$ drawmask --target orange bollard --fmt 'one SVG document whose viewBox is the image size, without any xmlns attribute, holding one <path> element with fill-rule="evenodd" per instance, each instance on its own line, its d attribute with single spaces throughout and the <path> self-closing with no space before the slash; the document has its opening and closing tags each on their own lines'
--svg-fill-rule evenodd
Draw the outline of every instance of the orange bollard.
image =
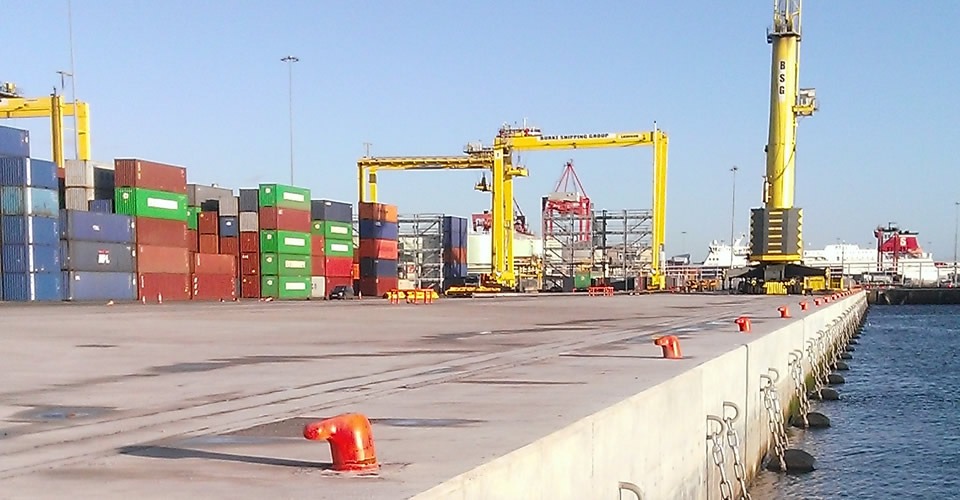
<svg viewBox="0 0 960 500">
<path fill-rule="evenodd" d="M 801 301 L 799 304 L 801 311 L 806 311 L 808 308 L 808 302 L 806 301 Z"/>
<path fill-rule="evenodd" d="M 822 303 L 823 302 L 822 299 L 818 298 L 816 298 L 814 302 L 816 306 L 820 306 Z"/>
<path fill-rule="evenodd" d="M 781 318 L 789 318 L 791 317 L 787 306 L 780 306 L 778 309 Z"/>
<path fill-rule="evenodd" d="M 309 423 L 304 427 L 303 434 L 306 439 L 315 441 L 324 440 L 329 441 L 333 462 L 333 471 L 367 471 L 379 468 L 375 454 L 371 425 L 367 417 L 358 413 L 350 413 L 336 416 L 325 420 Z"/>
<path fill-rule="evenodd" d="M 682 355 L 678 337 L 671 335 L 655 338 L 654 343 L 662 348 L 663 357 L 667 359 L 682 359 Z"/>
<path fill-rule="evenodd" d="M 751 333 L 751 320 L 745 316 L 741 316 L 734 321 L 739 328 L 739 332 Z"/>
</svg>

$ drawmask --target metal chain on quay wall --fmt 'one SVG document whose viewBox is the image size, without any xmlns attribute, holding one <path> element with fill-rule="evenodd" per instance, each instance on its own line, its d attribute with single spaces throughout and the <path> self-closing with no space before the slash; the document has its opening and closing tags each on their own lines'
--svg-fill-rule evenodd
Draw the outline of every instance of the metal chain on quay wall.
<svg viewBox="0 0 960 500">
<path fill-rule="evenodd" d="M 767 373 L 760 374 L 761 383 L 760 390 L 766 416 L 766 431 L 771 437 L 766 466 L 769 471 L 799 473 L 814 471 L 815 458 L 803 450 L 789 448 L 789 437 L 786 430 L 787 425 L 804 429 L 826 428 L 830 426 L 829 418 L 824 414 L 811 410 L 811 400 L 839 400 L 839 392 L 833 387 L 844 382 L 843 377 L 833 372 L 849 369 L 845 361 L 850 359 L 865 322 L 867 303 L 865 296 L 861 295 L 855 303 L 846 307 L 840 315 L 815 333 L 806 344 L 806 350 L 794 349 L 788 353 L 789 376 L 793 387 L 790 398 L 791 410 L 786 421 L 777 387 L 781 374 L 776 368 L 769 368 Z M 748 491 L 747 476 L 741 452 L 739 436 L 734 425 L 740 415 L 740 408 L 734 403 L 725 400 L 721 416 L 707 415 L 709 465 L 718 471 L 717 489 L 722 500 L 752 500 Z M 730 479 L 726 468 L 731 458 L 736 483 Z M 724 451 L 724 445 L 729 446 L 729 456 Z"/>
</svg>

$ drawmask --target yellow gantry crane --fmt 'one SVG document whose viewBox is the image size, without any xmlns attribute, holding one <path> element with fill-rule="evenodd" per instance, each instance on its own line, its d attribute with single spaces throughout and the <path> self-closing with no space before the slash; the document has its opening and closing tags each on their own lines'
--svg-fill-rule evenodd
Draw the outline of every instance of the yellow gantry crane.
<svg viewBox="0 0 960 500">
<path fill-rule="evenodd" d="M 3 82 L 0 86 L 0 119 L 27 118 L 41 118 L 50 117 L 51 123 L 53 156 L 52 161 L 61 169 L 64 165 L 63 138 L 63 116 L 75 116 L 77 124 L 76 129 L 78 160 L 90 160 L 89 113 L 88 104 L 81 101 L 73 103 L 65 103 L 60 95 L 53 93 L 50 97 L 38 98 L 25 98 L 21 96 L 15 85 Z"/>
<path fill-rule="evenodd" d="M 802 209 L 794 206 L 796 137 L 798 118 L 812 116 L 818 107 L 815 89 L 799 89 L 799 54 L 801 35 L 801 0 L 775 0 L 772 28 L 768 30 L 767 40 L 772 46 L 772 61 L 768 142 L 766 148 L 766 171 L 763 193 L 764 207 L 751 210 L 751 246 L 749 260 L 758 264 L 747 276 L 757 284 L 752 293 L 802 293 L 804 277 L 823 273 L 802 266 Z"/>
<path fill-rule="evenodd" d="M 492 182 L 476 186 L 478 190 L 491 192 L 491 254 L 492 272 L 489 282 L 481 283 L 483 290 L 507 289 L 512 290 L 518 287 L 513 248 L 515 227 L 513 204 L 513 179 L 528 176 L 527 168 L 513 165 L 513 153 L 523 151 L 654 146 L 652 270 L 651 288 L 663 289 L 665 282 L 662 270 L 662 252 L 665 235 L 666 179 L 668 138 L 662 131 L 618 133 L 604 133 L 545 136 L 537 128 L 525 127 L 516 128 L 504 125 L 500 130 L 491 148 L 479 144 L 467 144 L 463 156 L 365 157 L 357 161 L 359 180 L 359 201 L 364 202 L 377 202 L 377 170 L 461 170 L 478 169 L 491 171 Z"/>
</svg>

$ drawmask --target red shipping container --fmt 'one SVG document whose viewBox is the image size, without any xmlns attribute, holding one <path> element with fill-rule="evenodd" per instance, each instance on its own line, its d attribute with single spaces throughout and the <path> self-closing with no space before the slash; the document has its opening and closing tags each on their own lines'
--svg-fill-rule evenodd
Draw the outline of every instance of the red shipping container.
<svg viewBox="0 0 960 500">
<path fill-rule="evenodd" d="M 260 298 L 261 276 L 243 276 L 241 279 L 241 298 L 251 298 L 256 299 Z"/>
<path fill-rule="evenodd" d="M 199 233 L 195 230 L 187 230 L 187 247 L 190 252 L 195 253 L 199 252 Z"/>
<path fill-rule="evenodd" d="M 353 289 L 354 281 L 352 277 L 325 277 L 325 291 L 329 294 L 335 287 L 340 285 L 352 287 Z"/>
<path fill-rule="evenodd" d="M 220 239 L 215 235 L 201 234 L 199 237 L 199 253 L 211 254 L 215 254 L 219 253 L 219 247 Z"/>
<path fill-rule="evenodd" d="M 148 273 L 138 275 L 138 280 L 139 298 L 144 299 L 149 303 L 158 301 L 161 297 L 163 301 L 186 301 L 191 299 L 191 276 L 188 274 L 162 274 Z"/>
<path fill-rule="evenodd" d="M 259 232 L 245 232 L 240 234 L 240 241 L 239 245 L 241 253 L 259 253 Z"/>
<path fill-rule="evenodd" d="M 365 258 L 389 260 L 398 260 L 398 242 L 395 240 L 381 240 L 361 239 L 359 245 L 358 253 L 361 258 Z"/>
<path fill-rule="evenodd" d="M 115 159 L 115 187 L 135 187 L 183 194 L 187 194 L 186 179 L 186 168 L 137 159 Z"/>
<path fill-rule="evenodd" d="M 257 276 L 259 280 L 260 268 L 260 254 L 256 253 L 245 253 L 240 255 L 240 271 L 242 276 Z"/>
<path fill-rule="evenodd" d="M 134 219 L 135 225 L 135 236 L 137 244 L 156 246 L 179 247 L 187 248 L 189 246 L 188 241 L 188 231 L 186 221 L 181 221 L 138 217 Z"/>
<path fill-rule="evenodd" d="M 466 249 L 461 247 L 451 248 L 444 249 L 443 254 L 443 263 L 459 264 L 466 263 L 467 254 Z"/>
<path fill-rule="evenodd" d="M 232 274 L 227 275 L 217 274 L 195 274 L 192 280 L 192 296 L 194 300 L 232 300 L 236 299 L 236 283 L 237 278 Z"/>
<path fill-rule="evenodd" d="M 295 210 L 287 208 L 267 207 L 260 207 L 259 212 L 259 228 L 262 230 L 284 230 L 302 232 L 310 232 L 312 228 L 311 218 L 311 214 L 309 210 Z"/>
<path fill-rule="evenodd" d="M 237 272 L 237 266 L 236 257 L 232 255 L 204 254 L 194 254 L 192 261 L 192 273 L 196 275 L 225 275 L 236 276 Z"/>
<path fill-rule="evenodd" d="M 158 273 L 165 274 L 189 274 L 190 270 L 190 254 L 188 249 L 184 248 L 144 245 L 137 245 L 137 273 L 142 274 Z"/>
<path fill-rule="evenodd" d="M 352 276 L 353 259 L 349 257 L 327 257 L 323 259 L 324 261 L 324 276 L 337 277 L 343 277 Z"/>
<path fill-rule="evenodd" d="M 219 235 L 219 219 L 218 212 L 212 211 L 201 211 L 198 215 L 198 230 L 201 235 Z"/>
<path fill-rule="evenodd" d="M 383 297 L 391 290 L 398 288 L 398 279 L 393 277 L 380 277 L 376 278 L 360 278 L 360 291 L 363 296 L 374 297 Z"/>
<path fill-rule="evenodd" d="M 311 276 L 315 276 L 317 277 L 326 275 L 325 270 L 325 259 L 321 257 L 317 256 L 313 256 L 311 260 Z"/>
<path fill-rule="evenodd" d="M 220 251 L 219 253 L 223 254 L 236 256 L 240 255 L 240 245 L 238 237 L 221 237 L 219 241 L 220 247 Z"/>
<path fill-rule="evenodd" d="M 311 256 L 315 257 L 314 261 L 315 260 L 319 260 L 315 258 L 324 256 L 324 249 L 325 241 L 322 235 L 313 234 L 311 237 Z"/>
</svg>

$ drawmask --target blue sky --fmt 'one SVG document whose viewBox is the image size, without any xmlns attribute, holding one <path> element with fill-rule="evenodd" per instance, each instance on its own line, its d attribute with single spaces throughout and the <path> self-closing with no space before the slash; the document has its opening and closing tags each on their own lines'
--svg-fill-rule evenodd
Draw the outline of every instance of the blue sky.
<svg viewBox="0 0 960 500">
<path fill-rule="evenodd" d="M 770 50 L 764 36 L 771 17 L 771 1 L 604 2 L 322 1 L 164 1 L 72 0 L 77 96 L 91 104 L 93 157 L 106 162 L 116 157 L 139 157 L 188 166 L 188 181 L 238 187 L 289 180 L 287 70 L 280 58 L 290 53 L 300 58 L 294 69 L 296 184 L 312 188 L 315 197 L 356 201 L 355 161 L 369 141 L 375 155 L 457 154 L 468 140 L 489 143 L 501 123 L 527 119 L 548 134 L 649 130 L 655 120 L 670 137 L 667 234 L 669 255 L 687 251 L 702 259 L 709 240 L 730 238 L 731 165 L 738 165 L 736 232 L 748 232 L 749 207 L 759 206 L 767 129 Z M 800 122 L 796 203 L 804 208 L 804 237 L 814 247 L 842 240 L 869 244 L 874 226 L 892 221 L 921 233 L 920 242 L 943 260 L 953 256 L 955 201 L 960 200 L 956 151 L 960 47 L 947 20 L 960 18 L 960 3 L 949 2 L 896 3 L 851 0 L 805 3 L 800 86 L 817 88 L 821 112 Z M 586 190 L 600 209 L 651 207 L 651 151 L 647 148 L 533 153 L 522 157 L 532 176 L 517 182 L 517 199 L 530 218 L 538 221 L 539 197 L 552 189 L 567 159 L 573 159 Z M 8 46 L 0 63 L 0 80 L 13 81 L 32 96 L 45 95 L 61 82 L 56 71 L 69 69 L 67 0 L 3 0 L 3 34 Z M 472 172 L 382 173 L 381 201 L 398 204 L 402 212 L 441 212 L 463 215 L 484 210 L 490 199 L 471 188 L 480 175 Z M 8 120 L 3 124 L 31 129 L 36 157 L 49 157 L 49 124 L 43 120 Z"/>
</svg>

